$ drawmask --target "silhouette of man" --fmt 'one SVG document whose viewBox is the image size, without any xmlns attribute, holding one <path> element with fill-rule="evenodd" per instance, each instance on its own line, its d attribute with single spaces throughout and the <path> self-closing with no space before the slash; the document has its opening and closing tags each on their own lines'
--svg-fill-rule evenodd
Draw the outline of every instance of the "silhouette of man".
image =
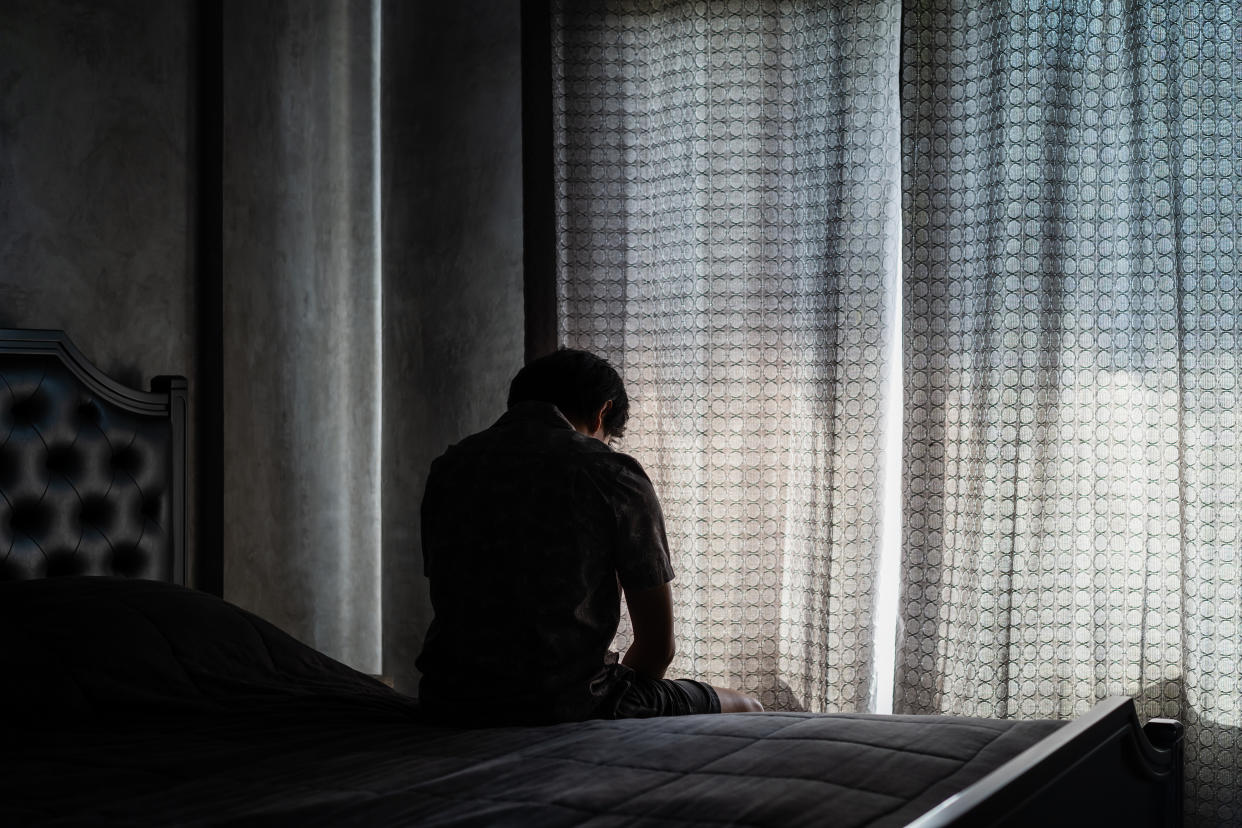
<svg viewBox="0 0 1242 828">
<path fill-rule="evenodd" d="M 663 678 L 674 655 L 674 629 L 670 583 L 673 577 L 661 508 L 651 482 L 637 461 L 606 444 L 623 433 L 630 408 L 622 379 L 604 359 L 584 351 L 563 349 L 527 364 L 511 382 L 507 411 L 493 426 L 450 447 L 431 467 L 422 504 L 423 555 L 435 614 L 417 664 L 423 674 L 419 690 L 423 709 L 435 718 L 463 724 L 536 724 L 581 720 L 763 710 L 753 697 L 693 680 Z M 622 658 L 609 650 L 619 622 L 621 594 L 625 596 L 635 639 Z"/>
</svg>

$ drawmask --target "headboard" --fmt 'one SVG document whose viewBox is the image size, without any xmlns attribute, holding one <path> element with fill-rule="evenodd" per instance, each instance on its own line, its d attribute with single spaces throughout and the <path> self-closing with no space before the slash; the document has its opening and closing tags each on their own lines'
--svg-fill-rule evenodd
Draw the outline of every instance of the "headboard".
<svg viewBox="0 0 1242 828">
<path fill-rule="evenodd" d="M 132 389 L 104 375 L 59 331 L 0 329 L 0 580 L 19 580 L 67 575 L 115 575 L 185 584 L 187 382 L 183 376 L 154 377 L 149 392 Z"/>
</svg>

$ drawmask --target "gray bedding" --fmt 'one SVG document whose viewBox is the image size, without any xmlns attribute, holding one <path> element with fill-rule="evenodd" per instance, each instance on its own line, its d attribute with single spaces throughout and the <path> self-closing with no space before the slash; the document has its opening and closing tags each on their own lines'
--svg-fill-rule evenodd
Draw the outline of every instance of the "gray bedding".
<svg viewBox="0 0 1242 828">
<path fill-rule="evenodd" d="M 590 722 L 538 728 L 448 729 L 421 721 L 417 703 L 305 647 L 254 616 L 209 596 L 162 584 L 87 578 L 0 585 L 0 646 L 9 679 L 0 686 L 0 703 L 8 710 L 7 747 L 0 756 L 0 823 L 86 825 L 616 825 L 885 826 L 905 824 L 1051 733 L 1060 723 L 939 718 L 777 713 Z M 119 642 L 145 642 L 136 650 Z"/>
</svg>

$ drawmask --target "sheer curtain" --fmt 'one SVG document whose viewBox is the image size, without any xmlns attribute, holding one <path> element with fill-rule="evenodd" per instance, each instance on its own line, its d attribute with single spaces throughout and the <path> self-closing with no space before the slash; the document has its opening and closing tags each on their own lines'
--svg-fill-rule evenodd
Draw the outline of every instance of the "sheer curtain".
<svg viewBox="0 0 1242 828">
<path fill-rule="evenodd" d="M 1238 2 L 998 0 L 846 3 L 565 3 L 554 17 L 562 341 L 602 351 L 622 367 L 637 400 L 627 449 L 647 465 L 666 506 L 677 565 L 682 656 L 675 669 L 759 691 L 769 706 L 874 710 L 874 666 L 892 648 L 876 616 L 886 435 L 886 341 L 904 329 L 904 526 L 894 681 L 896 712 L 1069 718 L 1110 693 L 1137 695 L 1143 716 L 1172 715 L 1188 723 L 1188 816 L 1200 825 L 1242 821 L 1239 509 L 1239 118 L 1242 76 Z M 901 270 L 901 320 L 884 312 Z"/>
<path fill-rule="evenodd" d="M 1069 718 L 1110 694 L 1136 695 L 1144 716 L 1171 715 L 1187 723 L 1187 814 L 1196 824 L 1240 824 L 1242 689 L 1239 685 L 1239 441 L 1239 173 L 1236 127 L 1242 105 L 1237 3 L 1145 1 L 1126 3 L 929 2 L 906 16 L 903 89 L 906 372 L 906 561 L 896 709 L 902 712 Z"/>
<path fill-rule="evenodd" d="M 679 652 L 670 674 L 686 674 L 757 693 L 769 708 L 865 710 L 872 690 L 874 579 L 881 532 L 882 434 L 889 313 L 899 263 L 897 77 L 899 7 L 894 3 L 563 3 L 553 6 L 553 30 L 561 340 L 605 355 L 621 369 L 634 400 L 632 424 L 621 447 L 644 463 L 664 503 L 673 555 Z"/>
</svg>

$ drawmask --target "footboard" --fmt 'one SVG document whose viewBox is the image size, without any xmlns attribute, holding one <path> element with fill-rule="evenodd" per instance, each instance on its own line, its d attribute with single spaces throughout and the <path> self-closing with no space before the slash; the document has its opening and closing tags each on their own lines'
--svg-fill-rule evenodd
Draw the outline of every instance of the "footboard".
<svg viewBox="0 0 1242 828">
<path fill-rule="evenodd" d="M 1093 709 L 910 824 L 909 828 L 936 828 L 978 826 L 1118 825 L 1135 826 L 1182 826 L 1182 724 L 1172 720 L 1154 719 L 1141 727 L 1131 698 L 1114 696 L 1099 703 Z"/>
</svg>

